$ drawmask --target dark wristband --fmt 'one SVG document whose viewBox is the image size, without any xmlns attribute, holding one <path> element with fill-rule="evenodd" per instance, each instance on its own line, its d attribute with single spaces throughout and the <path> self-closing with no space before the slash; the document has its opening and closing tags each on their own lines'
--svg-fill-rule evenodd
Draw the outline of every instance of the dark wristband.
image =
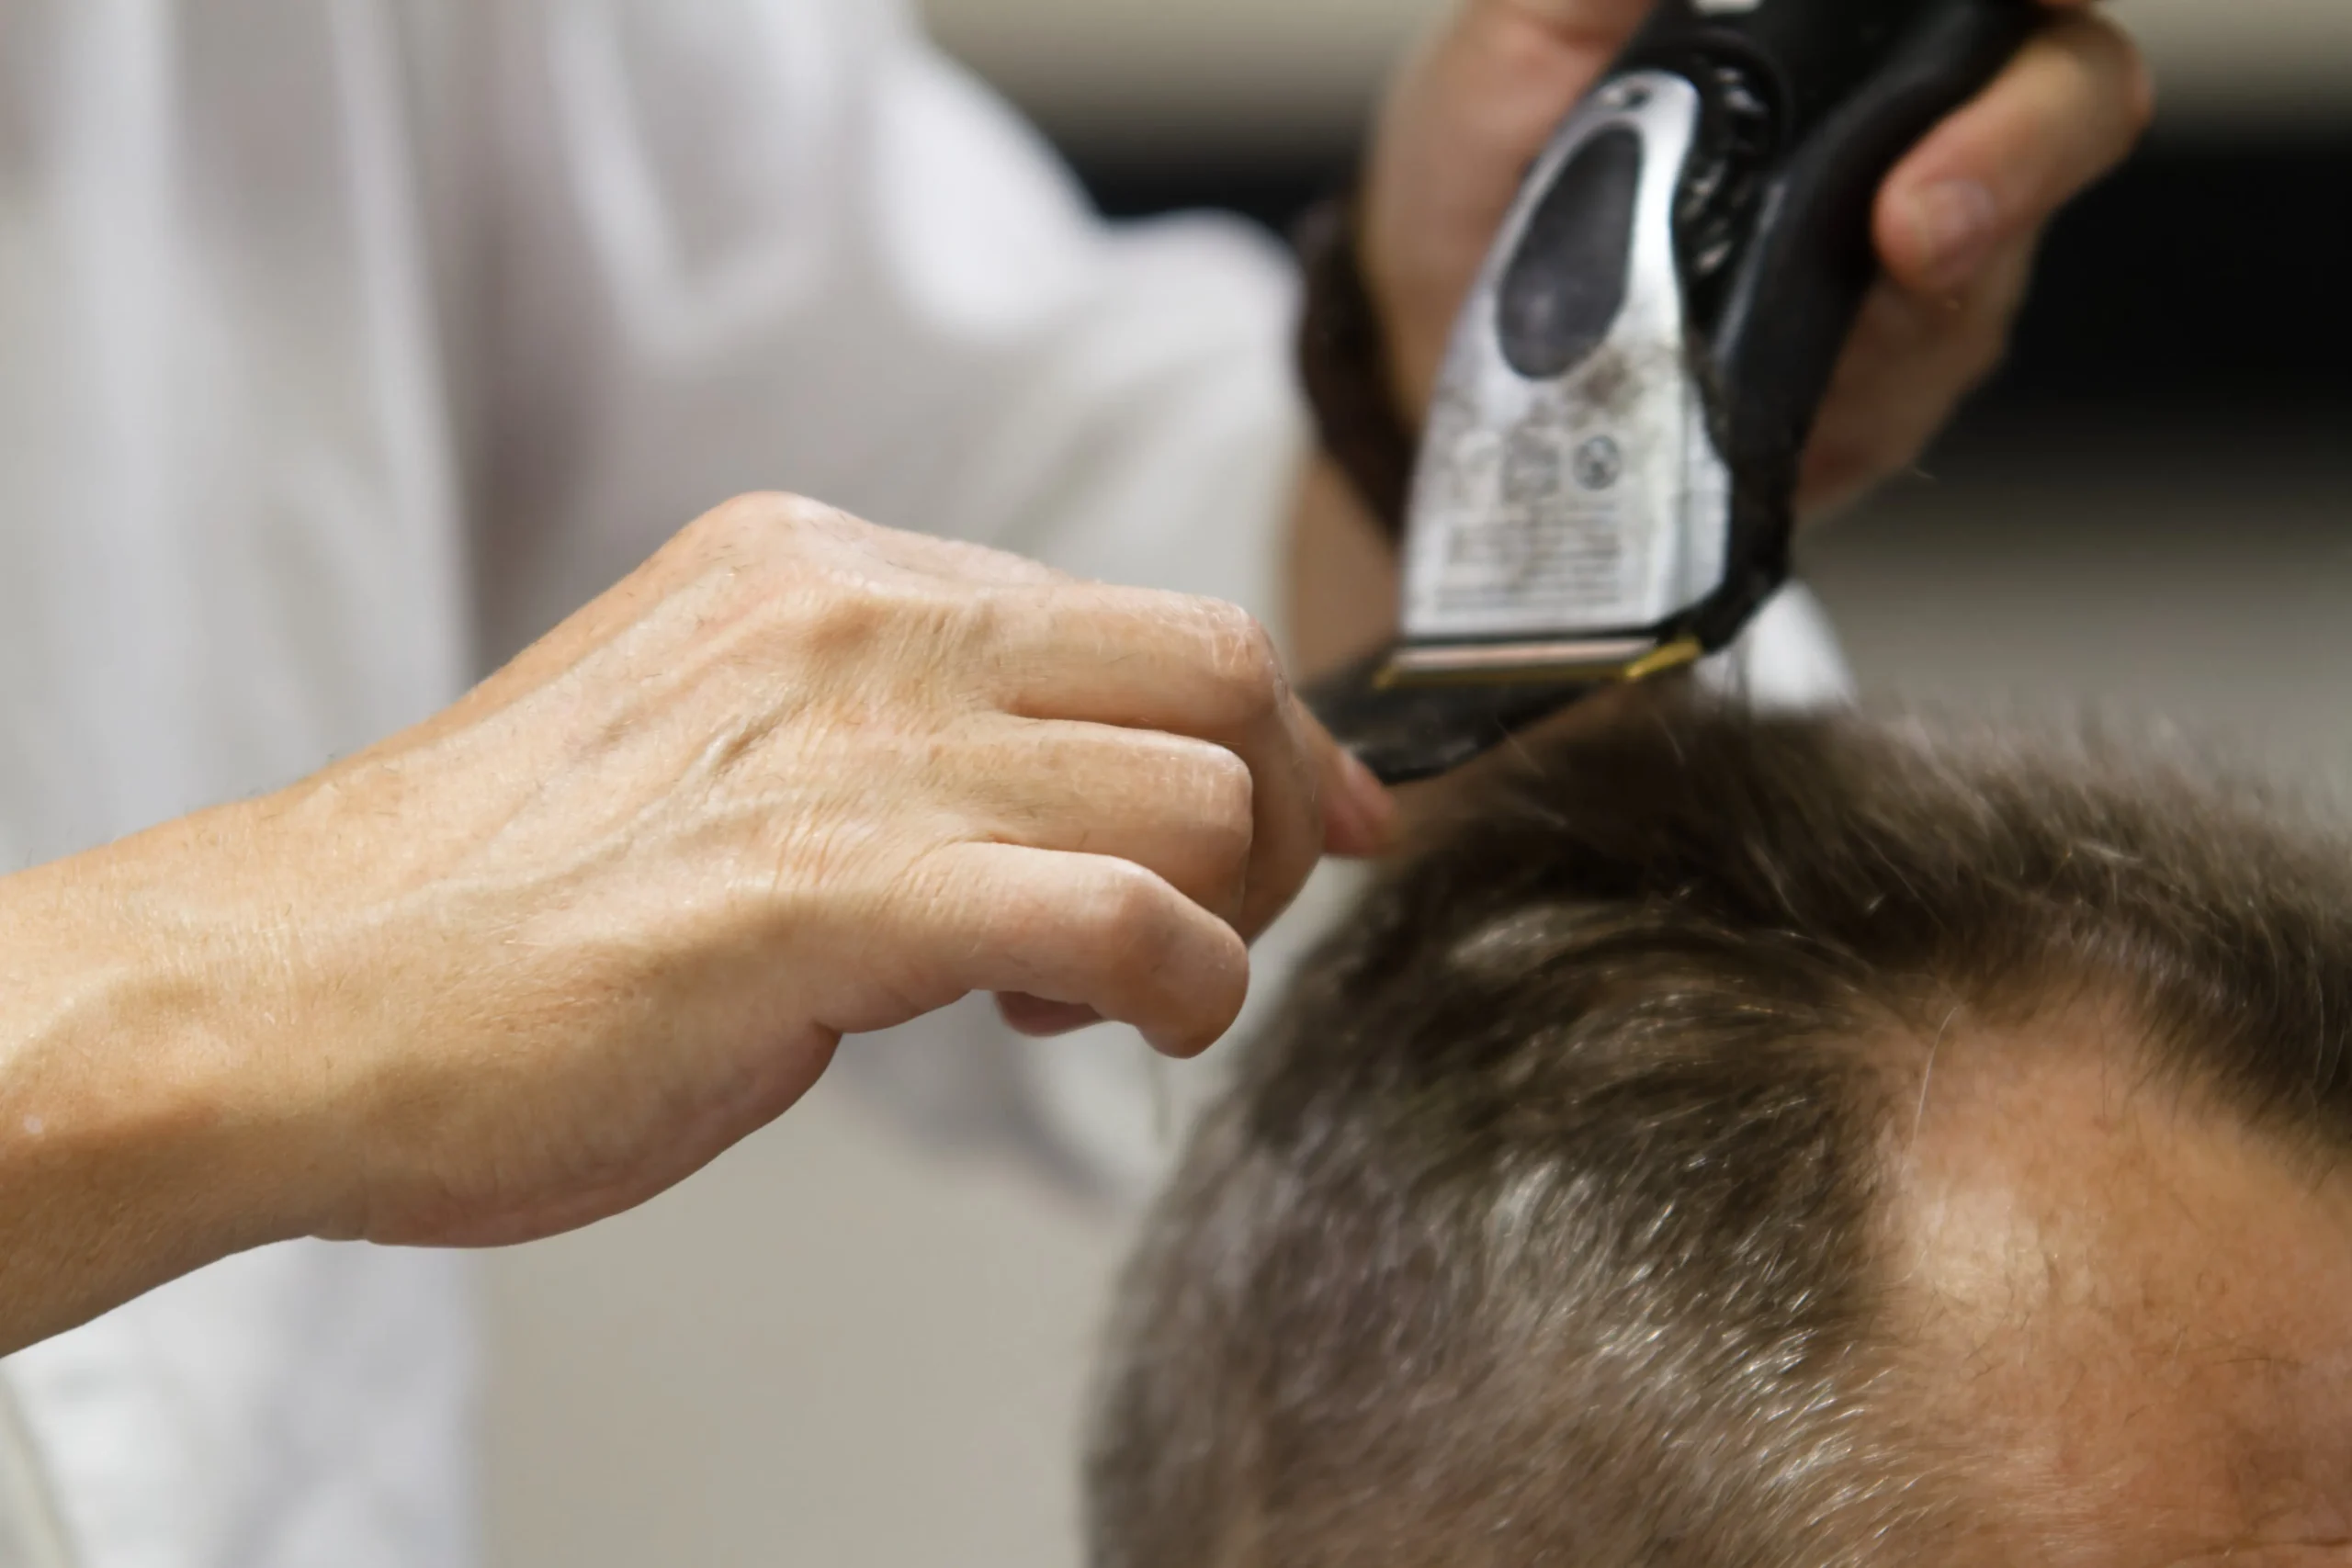
<svg viewBox="0 0 2352 1568">
<path fill-rule="evenodd" d="M 1294 243 L 1304 272 L 1304 302 L 1297 347 L 1300 376 L 1322 445 L 1392 543 L 1402 543 L 1418 441 L 1394 394 L 1384 325 L 1362 272 L 1356 243 L 1354 202 L 1336 197 L 1309 209 L 1294 228 Z"/>
</svg>

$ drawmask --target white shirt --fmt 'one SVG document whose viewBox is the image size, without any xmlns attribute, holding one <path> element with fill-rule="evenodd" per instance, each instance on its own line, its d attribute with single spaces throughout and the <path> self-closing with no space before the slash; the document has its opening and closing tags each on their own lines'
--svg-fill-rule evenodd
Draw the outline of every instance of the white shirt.
<svg viewBox="0 0 2352 1568">
<path fill-rule="evenodd" d="M 1108 231 L 1034 136 L 923 43 L 902 6 L 885 0 L 0 0 L 0 866 L 36 864 L 204 805 L 277 786 L 434 711 L 479 672 L 618 578 L 692 515 L 744 489 L 798 490 L 884 523 L 991 543 L 1089 575 L 1216 594 L 1272 614 L 1283 499 L 1300 434 L 1283 365 L 1291 283 L 1273 248 L 1240 227 L 1203 219 Z M 6 1371 L 86 1568 L 447 1568 L 471 1560 L 470 1337 L 462 1267 L 447 1257 L 300 1243 L 232 1259 L 12 1359 Z M 847 1068 L 895 1091 L 934 1136 L 1023 1142 L 1070 1172 L 1146 1169 L 1124 1115 L 1144 1100 L 1133 1054 L 1030 1048 L 970 1004 L 886 1041 L 853 1043 Z M 1800 626 L 1777 664 L 1794 673 L 1821 646 Z"/>
</svg>

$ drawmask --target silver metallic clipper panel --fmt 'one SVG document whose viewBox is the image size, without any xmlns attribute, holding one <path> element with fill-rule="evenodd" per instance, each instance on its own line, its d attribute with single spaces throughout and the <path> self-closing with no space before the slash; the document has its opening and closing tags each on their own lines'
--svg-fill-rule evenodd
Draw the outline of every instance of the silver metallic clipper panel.
<svg viewBox="0 0 2352 1568">
<path fill-rule="evenodd" d="M 1308 704 L 1342 745 L 1391 784 L 1435 776 L 1464 764 L 1613 683 L 1646 681 L 1728 646 L 1790 575 L 1795 488 L 1806 441 L 1875 273 L 1870 219 L 1887 170 L 1935 124 L 1986 85 L 2043 24 L 2047 8 L 2033 0 L 1655 0 L 1623 52 L 1535 162 L 1463 312 L 1427 424 L 1407 527 L 1402 639 L 1313 684 Z"/>
<path fill-rule="evenodd" d="M 1406 547 L 1405 645 L 1390 667 L 1396 678 L 1415 679 L 1414 645 L 1452 645 L 1444 662 L 1459 668 L 1466 644 L 1611 639 L 1615 655 L 1702 601 L 1723 581 L 1730 513 L 1730 478 L 1709 432 L 1703 398 L 1691 375 L 1675 242 L 1675 203 L 1702 114 L 1698 90 L 1673 73 L 1640 70 L 1611 82 L 1562 128 L 1534 170 L 1464 312 L 1430 413 Z"/>
</svg>

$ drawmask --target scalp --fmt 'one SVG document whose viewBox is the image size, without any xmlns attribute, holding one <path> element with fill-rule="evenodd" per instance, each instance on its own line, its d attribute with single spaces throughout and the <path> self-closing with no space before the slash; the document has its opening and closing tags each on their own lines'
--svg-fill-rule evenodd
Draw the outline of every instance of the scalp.
<svg viewBox="0 0 2352 1568">
<path fill-rule="evenodd" d="M 1899 1280 L 1883 1218 L 1900 1137 L 1931 1096 L 1938 1053 L 2103 997 L 2138 1021 L 2134 1069 L 2294 1144 L 2340 1150 L 2352 1125 L 2342 1029 L 2352 1014 L 2352 893 L 2332 840 L 2192 761 L 2083 734 L 2033 740 L 1840 716 L 1759 720 L 1668 697 L 1475 781 L 1314 964 L 1194 1145 L 1128 1281 L 1104 1383 L 1090 1483 L 1097 1563 L 1416 1562 L 1814 1567 L 1962 1548 L 1974 1481 L 1905 1417 L 1910 1372 L 1887 1302 Z"/>
</svg>

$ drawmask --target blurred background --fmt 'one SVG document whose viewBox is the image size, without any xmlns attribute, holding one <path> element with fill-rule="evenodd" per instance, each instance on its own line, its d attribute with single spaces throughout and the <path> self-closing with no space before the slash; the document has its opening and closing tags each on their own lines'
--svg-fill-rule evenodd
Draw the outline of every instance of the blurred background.
<svg viewBox="0 0 2352 1568">
<path fill-rule="evenodd" d="M 2344 0 L 2128 0 L 2117 12 L 2143 39 L 2162 85 L 2161 126 L 2134 164 L 2080 206 L 2054 236 L 2010 367 L 1915 474 L 1809 541 L 1805 562 L 1873 693 L 2045 713 L 2085 703 L 2179 720 L 2331 791 L 2352 773 L 2352 6 Z M 858 1568 L 1069 1568 L 1077 1562 L 1072 1454 L 1087 1354 L 1123 1243 L 1123 1225 L 1014 1173 L 911 1153 L 836 1083 L 697 1180 L 627 1220 L 488 1264 L 493 1325 L 491 1496 L 496 1568 L 773 1564 Z M 941 40 L 1033 113 L 1107 211 L 1125 216 L 1217 205 L 1276 226 L 1345 175 L 1383 75 L 1437 7 L 1424 0 L 930 0 Z"/>
</svg>

